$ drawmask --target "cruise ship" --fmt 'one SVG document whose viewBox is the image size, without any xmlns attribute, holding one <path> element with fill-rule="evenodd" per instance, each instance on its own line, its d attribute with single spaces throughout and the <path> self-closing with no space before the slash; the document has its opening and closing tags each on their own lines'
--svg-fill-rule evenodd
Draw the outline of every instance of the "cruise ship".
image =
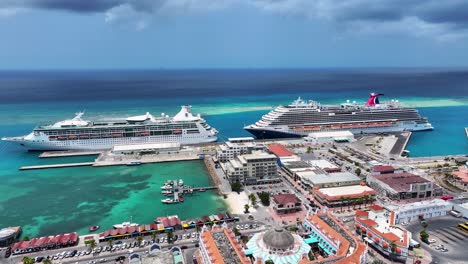
<svg viewBox="0 0 468 264">
<path fill-rule="evenodd" d="M 433 127 L 426 118 L 421 117 L 417 110 L 413 108 L 402 107 L 397 100 L 380 103 L 378 98 L 384 94 L 371 93 L 369 98 L 365 104 L 360 104 L 348 101 L 339 105 L 324 105 L 312 100 L 306 101 L 300 98 L 294 100 L 292 104 L 278 107 L 271 111 L 254 124 L 245 127 L 243 128 L 259 139 L 270 138 L 287 138 L 307 136 L 309 133 L 323 131 L 339 131 L 345 130 L 350 131 L 355 134 L 377 133 L 432 130 Z"/>
<path fill-rule="evenodd" d="M 94 150 L 109 149 L 116 145 L 124 145 L 154 143 L 179 143 L 183 145 L 200 143 L 213 142 L 217 140 L 218 131 L 207 124 L 205 120 L 199 115 L 193 115 L 191 112 L 191 106 L 181 106 L 180 112 L 171 118 L 163 113 L 158 118 L 148 113 L 144 115 L 125 118 L 119 120 L 105 121 L 86 121 L 82 119 L 83 113 L 77 113 L 73 119 L 66 120 L 51 124 L 37 126 L 30 134 L 20 137 L 1 138 L 3 140 L 14 142 L 19 144 L 30 150 Z"/>
</svg>

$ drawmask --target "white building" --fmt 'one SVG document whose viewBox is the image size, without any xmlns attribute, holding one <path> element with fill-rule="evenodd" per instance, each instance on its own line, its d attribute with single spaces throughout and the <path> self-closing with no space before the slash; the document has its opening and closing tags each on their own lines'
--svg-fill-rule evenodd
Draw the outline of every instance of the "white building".
<svg viewBox="0 0 468 264">
<path fill-rule="evenodd" d="M 408 223 L 409 222 L 420 219 L 421 216 L 425 219 L 442 216 L 446 215 L 451 208 L 450 204 L 448 202 L 441 199 L 432 199 L 434 200 L 429 200 L 411 203 L 406 204 L 390 205 L 384 207 L 395 213 L 395 224 L 400 224 L 404 222 Z"/>
<path fill-rule="evenodd" d="M 251 153 L 253 154 L 240 155 L 233 159 L 229 160 L 225 167 L 226 173 L 228 178 L 230 182 L 234 182 L 238 181 L 246 185 L 255 184 L 274 182 L 279 180 L 278 175 L 278 167 L 277 160 L 278 158 L 274 155 L 259 151 Z"/>
<path fill-rule="evenodd" d="M 336 187 L 343 186 L 356 185 L 360 184 L 361 180 L 360 178 L 353 174 L 348 172 L 325 173 L 318 173 L 315 171 L 301 171 L 296 173 L 297 176 L 304 188 L 311 190 L 315 187 L 318 188 L 323 188 Z"/>
<path fill-rule="evenodd" d="M 450 208 L 449 210 L 453 210 L 457 211 L 461 213 L 463 218 L 464 217 L 467 218 L 468 216 L 468 198 L 462 198 L 458 199 L 448 200 L 448 201 Z"/>
<path fill-rule="evenodd" d="M 218 161 L 222 162 L 226 162 L 240 155 L 248 154 L 255 150 L 263 149 L 265 147 L 262 145 L 257 145 L 254 141 L 254 137 L 244 137 L 240 138 L 230 138 L 224 144 L 219 146 L 216 152 L 216 157 Z"/>
<path fill-rule="evenodd" d="M 308 142 L 309 142 L 317 144 L 327 143 L 340 142 L 350 142 L 354 141 L 354 136 L 352 132 L 348 131 L 327 131 L 323 132 L 317 132 L 311 133 L 304 139 Z"/>
<path fill-rule="evenodd" d="M 144 144 L 124 145 L 117 145 L 113 147 L 112 152 L 116 154 L 131 154 L 137 152 L 176 152 L 180 150 L 180 143 L 152 143 L 148 144 Z"/>
</svg>

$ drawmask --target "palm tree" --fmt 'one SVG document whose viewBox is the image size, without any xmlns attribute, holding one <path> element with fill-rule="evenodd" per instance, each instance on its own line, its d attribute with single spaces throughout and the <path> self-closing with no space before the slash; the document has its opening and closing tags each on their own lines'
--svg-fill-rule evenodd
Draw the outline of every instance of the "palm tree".
<svg viewBox="0 0 468 264">
<path fill-rule="evenodd" d="M 422 226 L 425 230 L 427 228 L 429 224 L 425 221 L 424 221 L 422 222 L 421 223 Z"/>
<path fill-rule="evenodd" d="M 140 234 L 137 238 L 138 243 L 140 246 L 143 240 L 143 238 Z"/>
<path fill-rule="evenodd" d="M 342 211 L 343 210 L 343 206 L 345 199 L 342 195 L 340 198 L 341 204 L 340 211 Z"/>
<path fill-rule="evenodd" d="M 390 258 L 392 262 L 393 262 L 395 251 L 396 253 L 397 245 L 393 242 L 391 242 L 390 245 L 391 253 Z"/>
<path fill-rule="evenodd" d="M 152 232 L 151 234 L 152 240 L 154 240 L 155 241 L 157 237 L 157 233 L 156 232 Z"/>
<path fill-rule="evenodd" d="M 357 200 L 355 199 L 352 200 L 353 210 L 357 209 L 356 208 Z"/>
<path fill-rule="evenodd" d="M 97 245 L 96 241 L 93 239 L 89 241 L 88 246 L 91 248 L 89 249 L 94 249 Z"/>
<path fill-rule="evenodd" d="M 363 196 L 364 204 L 365 208 L 367 205 L 368 200 L 369 202 L 370 196 L 368 194 L 366 194 Z"/>
<path fill-rule="evenodd" d="M 47 259 L 44 259 L 42 263 L 45 264 L 52 264 L 52 261 L 50 259 L 46 258 Z"/>
<path fill-rule="evenodd" d="M 359 206 L 359 208 L 360 210 L 363 202 L 363 198 L 361 196 L 359 199 L 358 197 L 358 201 L 357 199 Z"/>
<path fill-rule="evenodd" d="M 173 235 L 174 237 L 173 232 L 174 231 L 170 230 L 167 232 L 167 239 L 168 243 L 171 243 L 169 244 L 173 243 Z"/>
<path fill-rule="evenodd" d="M 201 229 L 201 227 L 197 225 L 196 228 L 196 232 L 199 233 L 200 233 Z"/>
<path fill-rule="evenodd" d="M 251 207 L 247 204 L 244 205 L 245 211 L 245 213 L 249 213 L 249 208 Z"/>
<path fill-rule="evenodd" d="M 32 258 L 27 256 L 23 257 L 22 260 L 23 264 L 34 264 L 35 262 L 36 261 Z"/>
<path fill-rule="evenodd" d="M 115 240 L 111 239 L 107 241 L 109 247 L 112 247 L 114 243 L 114 241 Z"/>
<path fill-rule="evenodd" d="M 351 199 L 348 197 L 347 196 L 346 200 L 348 207 L 348 212 L 350 210 L 351 202 L 350 204 Z"/>
</svg>

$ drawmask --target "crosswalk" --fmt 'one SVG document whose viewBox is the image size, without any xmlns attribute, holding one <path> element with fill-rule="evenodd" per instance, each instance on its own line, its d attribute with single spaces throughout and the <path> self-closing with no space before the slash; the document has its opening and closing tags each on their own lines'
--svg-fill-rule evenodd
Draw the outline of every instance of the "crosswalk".
<svg viewBox="0 0 468 264">
<path fill-rule="evenodd" d="M 438 237 L 443 242 L 447 244 L 458 244 L 461 242 L 468 241 L 468 233 L 465 232 L 453 226 L 435 230 L 431 230 L 429 233 L 434 235 Z"/>
</svg>

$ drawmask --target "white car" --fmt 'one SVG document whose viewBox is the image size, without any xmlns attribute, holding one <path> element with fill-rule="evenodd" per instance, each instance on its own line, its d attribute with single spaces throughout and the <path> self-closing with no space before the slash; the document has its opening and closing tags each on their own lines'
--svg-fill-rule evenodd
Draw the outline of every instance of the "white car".
<svg viewBox="0 0 468 264">
<path fill-rule="evenodd" d="M 430 239 L 428 240 L 430 244 L 431 243 L 432 245 L 432 243 L 436 243 L 436 239 Z"/>
</svg>

